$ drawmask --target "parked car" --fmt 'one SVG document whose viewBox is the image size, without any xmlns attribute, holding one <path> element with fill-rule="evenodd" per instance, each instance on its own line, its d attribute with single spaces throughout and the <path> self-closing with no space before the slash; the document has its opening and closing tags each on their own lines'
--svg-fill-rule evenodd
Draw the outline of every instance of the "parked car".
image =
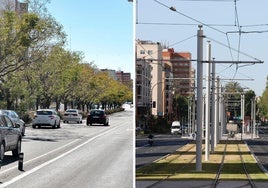
<svg viewBox="0 0 268 188">
<path fill-rule="evenodd" d="M 22 137 L 21 132 L 19 128 L 20 127 L 19 124 L 13 122 L 7 115 L 1 114 L 0 115 L 0 159 L 3 161 L 5 154 L 5 152 L 10 151 L 12 151 L 13 156 L 17 157 L 21 151 L 21 145 Z"/>
<path fill-rule="evenodd" d="M 60 127 L 60 117 L 56 111 L 52 109 L 40 109 L 38 110 L 37 110 L 34 116 L 32 123 L 32 127 L 34 128 L 44 126 L 52 126 L 54 128 L 58 127 L 59 129 Z"/>
<path fill-rule="evenodd" d="M 22 119 L 21 120 L 19 116 L 15 111 L 11 110 L 0 110 L 0 114 L 2 114 L 6 115 L 15 123 L 20 125 L 20 130 L 23 137 L 25 134 L 25 123 Z"/>
<path fill-rule="evenodd" d="M 109 126 L 109 119 L 104 110 L 94 109 L 95 110 L 91 110 L 89 114 L 88 113 L 86 123 L 87 125 L 98 124 L 102 124 L 106 126 Z"/>
<path fill-rule="evenodd" d="M 82 123 L 82 116 L 77 109 L 67 109 L 64 114 L 63 116 L 63 120 L 64 124 L 65 122 L 69 123 L 67 122 L 73 122 Z"/>
</svg>

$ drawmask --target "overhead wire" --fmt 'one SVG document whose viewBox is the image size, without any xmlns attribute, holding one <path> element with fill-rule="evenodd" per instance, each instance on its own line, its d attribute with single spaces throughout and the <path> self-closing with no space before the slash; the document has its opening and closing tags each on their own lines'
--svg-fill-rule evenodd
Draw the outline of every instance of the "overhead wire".
<svg viewBox="0 0 268 188">
<path fill-rule="evenodd" d="M 235 26 L 237 26 L 238 30 L 239 37 L 238 48 L 239 49 L 232 48 L 228 34 L 228 32 L 225 32 L 214 27 L 210 25 L 200 21 L 194 18 L 176 10 L 176 8 L 167 6 L 167 5 L 157 0 L 153 0 L 157 3 L 179 14 L 185 17 L 202 25 L 214 30 L 218 32 L 226 35 L 226 37 L 228 45 L 223 45 L 228 48 L 229 48 L 229 50 L 232 61 L 234 61 L 232 51 L 236 51 L 238 55 L 237 56 L 237 60 L 241 59 L 239 55 L 242 54 L 246 56 L 255 60 L 260 61 L 260 60 L 254 57 L 243 52 L 241 52 L 241 34 L 245 32 L 242 32 L 242 27 L 240 26 L 238 13 L 237 6 L 237 1 L 239 0 L 231 0 L 229 1 L 234 1 L 235 13 Z M 233 77 L 234 79 L 237 73 L 238 69 L 239 68 L 244 66 L 238 66 L 238 64 L 236 64 L 236 70 L 237 70 Z M 261 26 L 265 26 L 267 24 L 261 24 Z M 222 43 L 217 41 L 217 43 L 222 44 L 224 43 Z M 264 32 L 266 31 L 261 31 Z M 243 65 L 246 66 L 248 65 Z"/>
<path fill-rule="evenodd" d="M 238 62 L 240 58 L 239 57 L 240 53 L 241 41 L 241 29 L 238 16 L 238 13 L 236 0 L 234 0 L 235 14 L 235 26 L 236 24 L 239 32 L 238 47 L 237 60 Z M 234 79 L 236 75 L 238 70 L 238 64 L 236 64 L 236 71 L 234 75 L 233 76 Z"/>
<path fill-rule="evenodd" d="M 157 0 L 152 0 L 159 4 L 179 14 L 187 18 L 200 24 L 207 27 L 220 33 L 226 35 L 228 46 L 230 46 L 230 42 L 229 37 L 227 33 L 223 31 L 209 25 L 196 19 L 181 12 L 177 11 L 174 7 L 170 7 L 163 3 Z M 232 59 L 233 61 L 233 57 L 231 51 L 231 49 L 230 51 L 229 49 L 230 53 Z"/>
<path fill-rule="evenodd" d="M 194 35 L 193 35 L 184 39 L 174 43 L 170 45 L 168 45 L 169 48 L 173 46 L 175 46 L 181 43 L 189 40 L 197 36 L 196 34 Z M 157 51 L 156 51 L 151 54 L 146 53 L 149 55 L 144 56 L 144 58 L 148 56 L 151 56 L 153 59 L 153 56 L 152 55 L 156 53 L 159 53 L 161 51 L 159 50 Z M 138 43 L 140 47 L 141 46 L 145 51 L 146 49 L 141 45 L 143 44 Z M 137 38 L 136 41 L 138 41 Z"/>
</svg>

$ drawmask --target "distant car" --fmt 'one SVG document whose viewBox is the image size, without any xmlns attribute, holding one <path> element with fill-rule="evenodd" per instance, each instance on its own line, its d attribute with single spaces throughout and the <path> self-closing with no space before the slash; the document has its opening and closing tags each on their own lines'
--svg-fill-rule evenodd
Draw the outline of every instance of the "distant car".
<svg viewBox="0 0 268 188">
<path fill-rule="evenodd" d="M 171 127 L 171 134 L 181 134 L 181 125 L 179 121 L 173 121 Z"/>
<path fill-rule="evenodd" d="M 0 114 L 4 114 L 8 116 L 13 122 L 20 125 L 20 130 L 23 137 L 25 134 L 25 122 L 21 119 L 20 118 L 18 114 L 15 111 L 11 110 L 0 110 Z"/>
<path fill-rule="evenodd" d="M 10 151 L 12 151 L 13 156 L 17 157 L 21 151 L 21 147 L 22 137 L 21 132 L 19 128 L 19 124 L 13 122 L 7 115 L 1 114 L 0 115 L 0 159 L 3 161 L 5 154 L 5 152 Z"/>
<path fill-rule="evenodd" d="M 106 126 L 109 126 L 109 119 L 104 110 L 94 109 L 95 110 L 91 110 L 89 114 L 88 113 L 86 123 L 87 125 L 98 124 L 102 124 Z"/>
<path fill-rule="evenodd" d="M 52 126 L 54 128 L 58 127 L 59 129 L 60 127 L 60 117 L 56 111 L 52 109 L 40 109 L 38 110 L 37 110 L 34 116 L 32 123 L 32 127 L 34 128 L 44 126 Z"/>
<path fill-rule="evenodd" d="M 64 114 L 63 116 L 63 120 L 64 124 L 65 122 L 69 123 L 67 122 L 73 122 L 82 123 L 82 116 L 77 109 L 67 109 Z"/>
</svg>

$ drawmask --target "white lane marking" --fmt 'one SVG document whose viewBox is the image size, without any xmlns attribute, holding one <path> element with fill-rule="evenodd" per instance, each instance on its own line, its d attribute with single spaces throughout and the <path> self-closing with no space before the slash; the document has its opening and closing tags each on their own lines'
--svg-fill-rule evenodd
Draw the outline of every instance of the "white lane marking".
<svg viewBox="0 0 268 188">
<path fill-rule="evenodd" d="M 23 163 L 26 164 L 27 164 L 33 161 L 43 157 L 52 153 L 63 148 L 67 147 L 69 145 L 73 144 L 73 143 L 78 141 L 80 139 L 77 139 L 73 141 L 68 143 L 69 144 L 66 144 L 60 147 L 50 151 L 50 152 L 44 154 L 29 160 Z M 17 168 L 17 165 L 15 166 L 0 172 L 0 174 L 6 173 L 7 172 L 13 169 Z"/>
<path fill-rule="evenodd" d="M 102 133 L 91 138 L 85 142 L 66 152 L 57 157 L 46 162 L 24 173 L 14 178 L 7 182 L 1 184 L 0 187 L 0 188 L 5 187 L 12 184 L 21 179 L 31 174 L 48 165 L 65 156 L 71 153 L 85 145 L 91 142 L 99 137 L 100 137 L 114 130 L 114 129 L 120 127 L 118 126 L 116 127 L 114 127 Z"/>
<path fill-rule="evenodd" d="M 145 144 L 147 145 L 144 145 L 140 147 L 136 147 L 136 150 L 149 146 L 149 144 Z"/>
</svg>

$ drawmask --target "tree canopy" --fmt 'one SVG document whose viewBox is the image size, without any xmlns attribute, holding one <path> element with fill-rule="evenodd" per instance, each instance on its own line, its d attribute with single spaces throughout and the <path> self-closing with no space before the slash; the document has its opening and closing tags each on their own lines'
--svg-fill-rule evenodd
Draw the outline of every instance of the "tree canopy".
<svg viewBox="0 0 268 188">
<path fill-rule="evenodd" d="M 132 89 L 113 79 L 106 73 L 99 71 L 95 65 L 83 61 L 83 52 L 76 52 L 65 49 L 66 36 L 61 25 L 50 15 L 46 11 L 45 6 L 46 0 L 42 1 L 28 1 L 32 10 L 28 13 L 18 14 L 14 11 L 7 10 L 3 12 L 0 18 L 0 108 L 17 109 L 23 110 L 30 109 L 35 109 L 39 107 L 47 108 L 54 107 L 59 110 L 60 104 L 65 104 L 65 107 L 70 106 L 82 109 L 85 107 L 89 108 L 94 104 L 102 105 L 104 107 L 112 107 L 121 104 L 125 101 L 132 101 Z"/>
</svg>

